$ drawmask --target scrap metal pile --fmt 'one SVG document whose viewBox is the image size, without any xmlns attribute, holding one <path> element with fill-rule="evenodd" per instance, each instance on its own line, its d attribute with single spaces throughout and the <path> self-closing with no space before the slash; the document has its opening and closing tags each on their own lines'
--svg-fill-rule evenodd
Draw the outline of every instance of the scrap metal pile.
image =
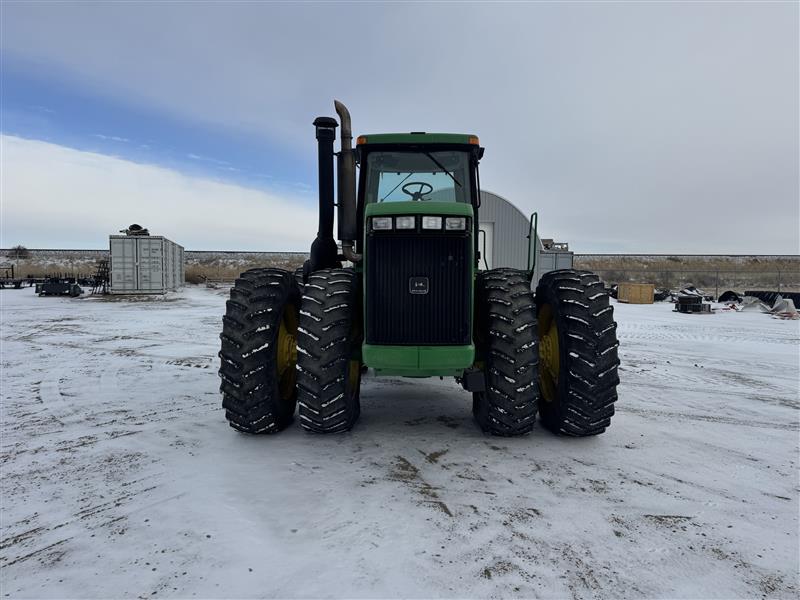
<svg viewBox="0 0 800 600">
<path fill-rule="evenodd" d="M 76 297 L 81 295 L 83 291 L 75 278 L 66 278 L 52 277 L 47 279 L 42 283 L 37 283 L 35 290 L 39 296 L 62 296 L 66 295 L 72 297 Z"/>
<path fill-rule="evenodd" d="M 668 301 L 675 305 L 674 312 L 689 314 L 712 314 L 716 311 L 760 311 L 775 318 L 789 320 L 800 320 L 797 306 L 800 302 L 800 293 L 794 292 L 764 291 L 745 291 L 743 295 L 732 290 L 724 291 L 715 301 L 723 306 L 714 306 L 715 297 L 690 284 L 679 290 L 672 290 L 655 288 L 653 295 L 654 302 Z M 617 298 L 618 285 L 614 284 L 605 290 L 613 298 Z"/>
<path fill-rule="evenodd" d="M 745 296 L 740 304 L 731 305 L 732 308 L 739 311 L 746 310 L 752 311 L 756 310 L 764 313 L 771 314 L 773 318 L 788 320 L 800 320 L 800 315 L 792 298 L 785 298 L 778 294 L 775 298 L 774 302 L 771 306 L 755 296 Z"/>
</svg>

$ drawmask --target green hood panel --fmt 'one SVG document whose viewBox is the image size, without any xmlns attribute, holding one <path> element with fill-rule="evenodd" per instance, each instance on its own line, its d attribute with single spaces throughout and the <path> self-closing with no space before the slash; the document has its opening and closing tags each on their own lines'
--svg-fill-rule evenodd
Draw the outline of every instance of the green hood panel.
<svg viewBox="0 0 800 600">
<path fill-rule="evenodd" d="M 382 144 L 459 144 L 470 145 L 470 139 L 476 139 L 476 135 L 468 134 L 440 133 L 386 133 L 384 134 L 373 134 L 361 136 L 357 140 L 359 145 Z"/>
<path fill-rule="evenodd" d="M 441 376 L 460 376 L 464 370 L 473 364 L 475 356 L 475 348 L 472 344 L 464 346 L 399 346 L 362 344 L 362 359 L 365 365 L 374 369 L 378 375 L 396 375 L 416 377 Z"/>
<path fill-rule="evenodd" d="M 405 202 L 396 202 L 370 203 L 366 205 L 365 216 L 404 215 L 445 215 L 473 217 L 473 209 L 470 204 L 454 202 L 418 201 L 419 202 L 409 201 Z"/>
</svg>

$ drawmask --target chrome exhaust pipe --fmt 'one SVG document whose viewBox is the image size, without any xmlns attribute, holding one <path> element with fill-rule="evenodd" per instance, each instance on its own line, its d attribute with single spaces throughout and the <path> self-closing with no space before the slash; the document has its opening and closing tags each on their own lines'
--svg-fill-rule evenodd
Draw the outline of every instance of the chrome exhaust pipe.
<svg viewBox="0 0 800 600">
<path fill-rule="evenodd" d="M 337 214 L 338 230 L 338 237 L 342 244 L 342 252 L 345 258 L 354 263 L 359 262 L 362 257 L 354 251 L 357 234 L 356 195 L 355 151 L 352 146 L 351 116 L 345 105 L 338 100 L 334 100 L 334 106 L 340 120 L 341 149 L 338 155 L 337 164 L 337 188 L 338 210 Z"/>
</svg>

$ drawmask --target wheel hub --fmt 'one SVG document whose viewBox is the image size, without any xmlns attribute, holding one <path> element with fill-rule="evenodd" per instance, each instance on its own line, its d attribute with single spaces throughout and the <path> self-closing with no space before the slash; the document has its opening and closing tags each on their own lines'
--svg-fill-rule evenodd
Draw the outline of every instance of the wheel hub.
<svg viewBox="0 0 800 600">
<path fill-rule="evenodd" d="M 297 341 L 296 336 L 291 334 L 286 331 L 283 325 L 279 334 L 278 347 L 278 370 L 279 374 L 283 374 L 289 368 L 294 369 L 297 361 Z"/>
<path fill-rule="evenodd" d="M 549 305 L 545 305 L 539 316 L 539 347 L 540 369 L 540 385 L 543 396 L 546 401 L 552 401 L 556 400 L 560 368 L 560 359 L 558 330 L 552 310 Z"/>
<path fill-rule="evenodd" d="M 297 347 L 296 325 L 291 322 L 292 312 L 291 314 L 292 307 L 287 306 L 284 317 L 281 321 L 277 338 L 277 346 L 276 350 L 277 358 L 277 364 L 276 366 L 280 389 L 282 398 L 286 399 L 292 395 L 296 379 Z"/>
</svg>

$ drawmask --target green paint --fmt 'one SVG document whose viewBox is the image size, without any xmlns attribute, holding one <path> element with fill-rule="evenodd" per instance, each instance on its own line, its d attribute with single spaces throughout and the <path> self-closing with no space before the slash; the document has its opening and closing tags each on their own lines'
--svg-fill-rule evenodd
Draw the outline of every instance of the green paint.
<svg viewBox="0 0 800 600">
<path fill-rule="evenodd" d="M 438 376 L 457 376 L 462 374 L 464 370 L 472 365 L 475 357 L 475 349 L 473 345 L 459 346 L 400 346 L 363 344 L 362 349 L 362 356 L 364 363 L 381 375 L 393 375 L 419 377 Z"/>
<path fill-rule="evenodd" d="M 449 215 L 473 217 L 473 209 L 470 204 L 453 202 L 418 201 L 418 202 L 409 201 L 403 202 L 370 203 L 365 206 L 365 217 L 376 216 L 420 214 L 427 215 Z"/>
<path fill-rule="evenodd" d="M 475 138 L 476 136 L 469 134 L 437 133 L 393 133 L 391 134 L 373 134 L 359 137 L 358 140 L 366 139 L 365 145 L 378 144 L 470 144 L 470 138 Z M 360 141 L 358 145 L 364 145 Z"/>
<path fill-rule="evenodd" d="M 363 344 L 362 349 L 362 361 L 381 375 L 396 375 L 416 377 L 441 376 L 460 376 L 464 369 L 472 365 L 474 358 L 474 346 L 400 346 Z M 370 203 L 365 208 L 365 216 L 407 215 L 412 214 L 465 216 L 473 218 L 474 212 L 472 206 L 464 203 L 427 201 L 417 202 Z M 469 263 L 473 282 L 475 277 L 473 247 L 470 243 Z M 366 311 L 371 299 L 367 298 L 365 284 L 363 302 L 364 309 L 363 322 L 367 322 Z M 470 316 L 474 310 L 474 285 L 470 290 Z M 367 263 L 370 258 L 366 253 L 362 262 L 363 273 L 367 273 Z M 390 264 L 384 268 L 393 268 Z"/>
<path fill-rule="evenodd" d="M 363 344 L 361 349 L 363 363 L 380 375 L 419 377 L 440 376 L 459 376 L 474 363 L 476 349 L 472 344 L 460 346 L 406 346 Z M 364 219 L 376 216 L 419 215 L 464 216 L 474 220 L 473 207 L 468 203 L 426 201 L 369 203 L 365 206 Z M 367 137 L 367 144 L 399 144 L 432 143 L 468 144 L 470 136 L 454 134 L 382 134 Z M 469 276 L 475 281 L 474 249 L 471 243 L 468 262 Z M 366 296 L 366 284 L 363 288 L 364 323 L 366 323 L 366 310 L 374 300 Z M 371 258 L 365 254 L 360 265 L 363 273 L 367 273 L 367 263 Z M 474 310 L 474 285 L 470 290 L 470 316 Z M 364 231 L 366 236 L 369 227 L 365 224 Z M 384 268 L 391 269 L 393 265 L 387 264 Z M 468 233 L 474 236 L 474 229 Z M 366 242 L 361 246 L 366 248 Z"/>
<path fill-rule="evenodd" d="M 538 246 L 537 242 L 538 218 L 538 212 L 532 212 L 530 219 L 528 238 L 528 246 L 527 269 L 531 277 L 536 267 L 536 253 Z M 533 265 L 531 265 L 531 250 L 533 244 Z"/>
</svg>

